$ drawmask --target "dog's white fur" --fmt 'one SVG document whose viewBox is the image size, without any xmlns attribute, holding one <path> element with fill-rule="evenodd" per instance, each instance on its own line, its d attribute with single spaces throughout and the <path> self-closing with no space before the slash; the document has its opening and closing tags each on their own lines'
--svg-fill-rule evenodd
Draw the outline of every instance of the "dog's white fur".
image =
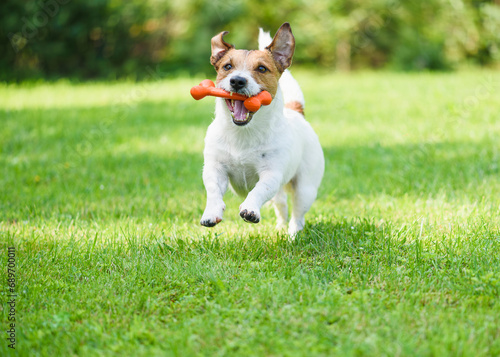
<svg viewBox="0 0 500 357">
<path fill-rule="evenodd" d="M 225 208 L 223 196 L 229 185 L 236 194 L 246 197 L 240 208 L 240 214 L 244 219 L 255 223 L 260 221 L 260 209 L 267 201 L 272 200 L 277 217 L 277 224 L 279 228 L 285 227 L 288 221 L 287 192 L 291 193 L 293 208 L 287 232 L 294 237 L 304 226 L 305 220 L 304 216 L 315 200 L 324 172 L 324 156 L 317 135 L 301 113 L 284 107 L 285 103 L 292 101 L 298 102 L 304 105 L 304 98 L 299 86 L 288 70 L 285 70 L 280 78 L 277 92 L 270 106 L 264 106 L 255 113 L 251 121 L 246 126 L 238 126 L 234 124 L 224 99 L 216 98 L 215 119 L 208 128 L 205 140 L 203 178 L 207 193 L 207 204 L 201 220 L 201 224 L 211 226 L 221 222 Z M 253 71 L 243 67 L 226 78 L 217 86 L 230 91 L 229 81 L 235 74 L 248 80 L 247 95 L 255 95 L 262 90 L 253 78 Z M 271 36 L 260 29 L 259 46 L 262 50 L 272 42 Z"/>
</svg>

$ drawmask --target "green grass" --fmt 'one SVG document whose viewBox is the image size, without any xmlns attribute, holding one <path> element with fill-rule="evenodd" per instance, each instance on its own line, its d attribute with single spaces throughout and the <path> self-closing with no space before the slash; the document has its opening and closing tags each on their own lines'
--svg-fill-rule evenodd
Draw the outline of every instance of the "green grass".
<svg viewBox="0 0 500 357">
<path fill-rule="evenodd" d="M 276 356 L 491 356 L 500 355 L 500 168 L 500 72 L 445 74 L 358 73 L 349 76 L 299 71 L 295 74 L 305 91 L 307 117 L 319 135 L 326 157 L 326 173 L 317 201 L 308 215 L 306 229 L 293 244 L 274 230 L 275 218 L 271 208 L 265 208 L 260 225 L 247 225 L 237 215 L 241 199 L 227 193 L 225 220 L 212 230 L 198 226 L 206 198 L 201 178 L 203 138 L 213 112 L 213 99 L 194 102 L 187 93 L 202 78 L 180 79 L 146 83 L 0 85 L 0 229 L 2 284 L 2 331 L 7 331 L 7 246 L 16 246 L 17 356 L 122 356 L 189 355 Z M 0 355 L 10 354 L 4 332 L 0 344 Z"/>
</svg>

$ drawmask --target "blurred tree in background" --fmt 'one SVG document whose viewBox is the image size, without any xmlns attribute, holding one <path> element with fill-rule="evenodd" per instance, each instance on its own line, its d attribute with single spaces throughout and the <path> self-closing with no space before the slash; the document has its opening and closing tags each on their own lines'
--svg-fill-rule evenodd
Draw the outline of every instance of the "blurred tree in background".
<svg viewBox="0 0 500 357">
<path fill-rule="evenodd" d="M 312 0 L 278 0 L 271 2 L 260 0 L 186 0 L 182 1 L 136 0 L 3 0 L 0 5 L 0 80 L 20 80 L 28 78 L 100 78 L 111 79 L 123 77 L 139 78 L 149 76 L 152 70 L 175 75 L 182 73 L 212 73 L 209 63 L 211 37 L 223 30 L 230 30 L 227 40 L 240 48 L 256 48 L 257 28 L 262 26 L 273 34 L 284 21 L 291 22 L 296 38 L 297 46 L 294 62 L 345 71 L 360 68 L 391 68 L 401 70 L 450 70 L 465 64 L 496 66 L 500 63 L 500 0 L 487 1 L 469 0 L 336 0 L 332 1 Z"/>
</svg>

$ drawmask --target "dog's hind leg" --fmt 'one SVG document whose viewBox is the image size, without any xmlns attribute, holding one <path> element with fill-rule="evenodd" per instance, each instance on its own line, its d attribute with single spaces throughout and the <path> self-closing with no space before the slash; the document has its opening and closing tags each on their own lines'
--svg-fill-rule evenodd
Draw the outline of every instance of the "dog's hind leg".
<svg viewBox="0 0 500 357">
<path fill-rule="evenodd" d="M 288 222 L 288 214 L 287 195 L 283 187 L 282 187 L 278 193 L 273 197 L 272 201 L 275 211 L 277 218 L 277 228 L 282 229 L 286 227 Z"/>
<path fill-rule="evenodd" d="M 292 216 L 290 221 L 289 226 L 288 232 L 290 236 L 295 237 L 299 231 L 303 230 L 305 223 L 305 215 L 308 211 L 316 199 L 318 186 L 316 185 L 298 181 L 292 184 Z"/>
</svg>

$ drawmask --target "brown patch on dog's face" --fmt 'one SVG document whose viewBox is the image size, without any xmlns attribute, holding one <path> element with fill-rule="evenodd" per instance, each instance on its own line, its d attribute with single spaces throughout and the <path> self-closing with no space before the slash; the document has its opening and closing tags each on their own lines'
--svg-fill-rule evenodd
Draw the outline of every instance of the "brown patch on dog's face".
<svg viewBox="0 0 500 357">
<path fill-rule="evenodd" d="M 211 43 L 211 62 L 217 72 L 216 86 L 222 86 L 225 90 L 234 91 L 248 95 L 254 95 L 263 90 L 267 91 L 274 97 L 277 91 L 279 78 L 285 69 L 290 66 L 295 48 L 295 41 L 289 23 L 284 23 L 276 33 L 270 45 L 264 50 L 255 50 L 251 51 L 234 49 L 234 46 L 224 41 L 224 37 L 228 32 L 222 32 L 212 38 Z M 228 84 L 233 74 L 236 77 L 233 85 Z M 238 87 L 235 86 L 236 78 L 240 84 Z"/>
<path fill-rule="evenodd" d="M 274 97 L 277 91 L 278 86 L 278 82 L 281 76 L 282 72 L 278 69 L 277 65 L 269 51 L 252 51 L 248 59 L 248 65 L 249 69 L 254 73 L 253 77 L 263 90 L 267 91 Z"/>
<path fill-rule="evenodd" d="M 279 78 L 281 77 L 282 72 L 273 57 L 270 51 L 251 50 L 253 51 L 229 49 L 214 65 L 217 72 L 217 84 L 224 80 L 228 76 L 230 76 L 236 72 L 244 73 L 250 76 L 259 86 L 261 90 L 266 90 L 274 97 L 277 91 Z"/>
<path fill-rule="evenodd" d="M 222 58 L 217 62 L 213 64 L 215 69 L 217 72 L 216 85 L 225 78 L 235 71 L 236 67 L 237 66 L 244 62 L 245 53 L 249 51 L 241 50 L 230 49 L 230 50 L 226 52 Z"/>
</svg>

